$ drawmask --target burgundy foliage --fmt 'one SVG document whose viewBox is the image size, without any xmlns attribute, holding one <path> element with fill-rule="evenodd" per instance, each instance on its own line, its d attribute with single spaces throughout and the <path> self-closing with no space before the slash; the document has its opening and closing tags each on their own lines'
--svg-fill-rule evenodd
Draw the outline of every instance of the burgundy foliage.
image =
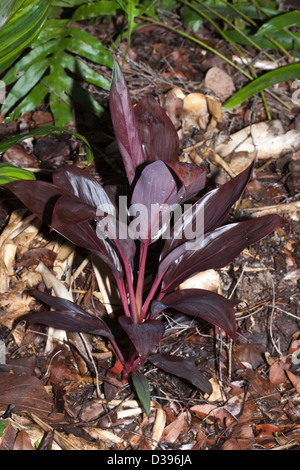
<svg viewBox="0 0 300 470">
<path fill-rule="evenodd" d="M 117 140 L 130 187 L 129 213 L 124 220 L 118 217 L 118 208 L 110 196 L 112 188 L 104 188 L 86 171 L 71 165 L 61 168 L 53 174 L 53 183 L 25 180 L 13 182 L 6 185 L 28 208 L 53 229 L 75 244 L 89 250 L 106 262 L 111 269 L 119 289 L 125 313 L 118 320 L 125 333 L 129 346 L 125 351 L 118 347 L 114 335 L 104 321 L 87 313 L 73 303 L 35 291 L 34 295 L 53 309 L 50 314 L 46 311 L 33 314 L 28 320 L 30 324 L 37 322 L 68 330 L 96 334 L 109 338 L 123 367 L 123 376 L 126 380 L 130 374 L 137 371 L 147 360 L 164 335 L 165 327 L 163 321 L 157 318 L 160 312 L 167 309 L 178 311 L 194 317 L 201 318 L 223 329 L 234 340 L 236 331 L 234 308 L 230 301 L 215 293 L 201 289 L 176 290 L 180 283 L 200 271 L 222 268 L 230 263 L 243 249 L 263 238 L 284 222 L 278 215 L 270 215 L 252 220 L 225 224 L 232 206 L 241 196 L 251 176 L 255 162 L 240 174 L 223 185 L 209 192 L 188 207 L 181 217 L 172 224 L 169 235 L 164 241 L 150 290 L 146 291 L 144 283 L 150 246 L 163 236 L 164 232 L 170 225 L 170 215 L 166 209 L 174 204 L 183 204 L 196 196 L 205 187 L 206 172 L 193 164 L 181 163 L 178 158 L 179 146 L 177 133 L 171 121 L 154 97 L 146 96 L 133 108 L 124 78 L 119 66 L 115 64 L 110 95 L 110 110 Z M 210 384 L 193 364 L 181 358 L 153 354 L 150 358 L 151 363 L 169 372 L 183 377 L 205 392 L 211 392 Z M 150 218 L 144 217 L 137 209 L 140 205 L 149 210 L 154 207 Z M 132 225 L 139 228 L 137 236 L 129 236 Z M 203 224 L 197 225 L 197 216 L 203 212 Z M 193 234 L 192 239 L 185 236 L 188 231 Z"/>
</svg>

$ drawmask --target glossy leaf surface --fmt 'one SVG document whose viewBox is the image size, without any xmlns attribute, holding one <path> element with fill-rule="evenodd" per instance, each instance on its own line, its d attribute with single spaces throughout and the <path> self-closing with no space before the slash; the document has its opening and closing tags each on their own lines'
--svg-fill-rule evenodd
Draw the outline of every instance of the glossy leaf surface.
<svg viewBox="0 0 300 470">
<path fill-rule="evenodd" d="M 6 184 L 10 182 L 23 179 L 30 180 L 35 180 L 35 176 L 31 171 L 20 168 L 8 163 L 0 163 L 0 185 Z"/>
<path fill-rule="evenodd" d="M 278 83 L 286 82 L 290 80 L 295 80 L 299 77 L 300 73 L 300 63 L 295 63 L 295 64 L 284 66 L 263 74 L 246 85 L 225 102 L 224 105 L 225 108 L 231 109 L 237 106 L 249 98 L 274 85 Z"/>
<path fill-rule="evenodd" d="M 59 197 L 64 195 L 73 196 L 66 189 L 44 181 L 27 181 L 23 180 L 10 183 L 4 186 L 12 191 L 22 202 L 25 206 L 35 214 L 39 218 L 51 227 L 53 208 Z M 116 252 L 112 242 L 106 240 L 98 237 L 96 229 L 91 226 L 89 222 L 85 221 L 72 225 L 65 225 L 56 230 L 60 234 L 76 245 L 89 250 L 97 255 L 107 263 L 118 277 L 122 276 L 123 270 L 119 257 Z"/>
<path fill-rule="evenodd" d="M 110 91 L 110 108 L 111 116 L 120 152 L 122 156 L 124 165 L 129 183 L 131 184 L 135 176 L 135 171 L 137 167 L 145 162 L 145 156 L 143 151 L 136 118 L 131 101 L 125 80 L 118 63 L 115 60 L 113 74 L 113 78 Z"/>
<path fill-rule="evenodd" d="M 142 172 L 134 188 L 132 197 L 130 210 L 132 215 L 137 211 L 138 223 L 139 239 L 144 242 L 149 240 L 152 242 L 156 240 L 165 229 L 169 221 L 170 207 L 173 203 L 177 203 L 179 198 L 178 196 L 177 185 L 175 180 L 167 166 L 161 161 L 156 161 L 146 166 Z"/>
<path fill-rule="evenodd" d="M 276 228 L 285 222 L 279 215 L 267 215 L 259 218 L 222 226 L 213 231 L 206 234 L 201 242 L 195 240 L 194 250 L 191 242 L 186 242 L 176 248 L 167 255 L 160 264 L 159 269 L 159 275 L 166 271 L 163 279 L 162 288 L 162 292 L 169 292 L 190 276 L 198 272 L 210 269 L 219 269 L 229 264 L 242 250 L 266 236 Z"/>
<path fill-rule="evenodd" d="M 110 330 L 104 321 L 100 318 L 92 315 L 86 312 L 77 305 L 71 301 L 43 293 L 37 290 L 33 290 L 32 295 L 56 310 L 33 313 L 27 320 L 27 327 L 35 323 L 39 323 L 65 330 L 80 332 L 84 332 L 96 335 L 100 335 L 105 337 L 112 338 L 113 336 Z"/>
<path fill-rule="evenodd" d="M 216 293 L 202 289 L 190 289 L 178 290 L 164 297 L 161 303 L 167 307 L 174 309 L 186 314 L 200 318 L 217 326 L 223 329 L 230 337 L 235 338 L 235 313 L 232 303 L 224 297 Z M 160 305 L 160 309 L 162 309 L 162 305 Z M 158 313 L 156 308 L 156 315 Z M 155 310 L 155 305 L 153 307 Z"/>
<path fill-rule="evenodd" d="M 179 146 L 179 139 L 175 128 L 172 122 L 163 109 L 152 95 L 147 95 L 139 101 L 137 105 L 134 108 L 134 112 L 137 120 L 138 128 L 146 160 L 150 162 L 161 160 L 167 162 L 178 162 Z"/>
<path fill-rule="evenodd" d="M 195 234 L 194 238 L 200 237 L 203 234 L 213 230 L 222 224 L 226 219 L 233 205 L 241 197 L 246 186 L 250 179 L 255 163 L 255 159 L 250 166 L 238 175 L 226 183 L 215 189 L 209 192 L 200 199 L 190 208 L 186 210 L 182 216 L 174 225 L 169 237 L 165 242 L 161 255 L 161 259 L 169 252 L 179 245 L 186 241 L 186 233 Z"/>
<path fill-rule="evenodd" d="M 140 401 L 145 410 L 146 413 L 149 417 L 151 408 L 150 407 L 150 393 L 149 384 L 147 379 L 142 373 L 138 372 L 133 372 L 131 375 L 132 381 L 137 394 Z"/>
</svg>

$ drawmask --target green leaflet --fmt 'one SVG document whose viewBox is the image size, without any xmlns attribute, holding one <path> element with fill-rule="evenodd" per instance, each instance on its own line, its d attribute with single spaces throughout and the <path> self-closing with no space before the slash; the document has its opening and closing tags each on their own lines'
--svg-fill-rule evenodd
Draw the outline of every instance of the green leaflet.
<svg viewBox="0 0 300 470">
<path fill-rule="evenodd" d="M 50 0 L 24 0 L 23 2 L 17 1 L 8 20 L 0 32 L 0 42 L 1 46 L 0 55 L 0 72 L 1 72 L 8 68 L 17 58 L 21 53 L 37 36 L 42 27 L 47 15 L 48 9 L 50 4 Z M 9 11 L 7 8 L 5 15 L 7 15 Z M 22 5 L 20 8 L 20 2 Z"/>
<path fill-rule="evenodd" d="M 69 130 L 65 128 L 51 125 L 47 125 L 33 130 L 27 133 L 22 135 L 18 135 L 14 136 L 7 140 L 0 143 L 0 153 L 4 152 L 16 143 L 21 141 L 30 137 L 41 136 L 45 136 L 51 133 L 67 133 L 73 135 L 84 142 L 86 149 L 87 161 L 89 165 L 93 160 L 93 154 L 89 143 L 84 136 L 78 133 Z"/>
<path fill-rule="evenodd" d="M 267 49 L 278 49 L 276 45 L 267 38 L 263 36 L 254 34 L 255 35 L 251 35 L 249 29 L 245 29 L 244 32 L 245 36 L 243 36 L 237 31 L 226 31 L 227 36 L 233 41 L 239 44 L 244 45 L 251 45 L 251 44 L 250 39 L 262 48 Z M 300 32 L 294 32 L 292 37 L 288 32 L 283 30 L 269 35 L 268 37 L 272 38 L 278 41 L 284 48 L 289 49 L 294 49 L 294 36 L 300 42 Z M 250 40 L 247 40 L 246 35 Z"/>
<path fill-rule="evenodd" d="M 139 399 L 148 417 L 150 414 L 151 409 L 150 404 L 150 393 L 149 386 L 148 382 L 146 378 L 142 373 L 138 372 L 133 372 L 131 376 L 134 387 L 137 393 Z"/>
<path fill-rule="evenodd" d="M 16 3 L 16 0 L 7 0 L 6 2 L 2 2 L 2 3 L 0 6 L 0 30 L 2 29 L 9 18 L 10 14 L 11 14 Z"/>
<path fill-rule="evenodd" d="M 261 91 L 270 87 L 278 83 L 284 82 L 297 79 L 300 75 L 300 64 L 298 63 L 282 67 L 277 69 L 266 73 L 249 83 L 244 87 L 236 93 L 224 103 L 223 107 L 229 109 L 233 108 Z"/>
<path fill-rule="evenodd" d="M 83 29 L 70 25 L 75 23 L 73 19 L 59 19 L 55 18 L 57 6 L 73 7 L 77 5 L 83 7 L 87 6 L 86 0 L 65 0 L 63 1 L 53 1 L 48 14 L 48 18 L 35 41 L 31 45 L 27 54 L 9 68 L 3 78 L 6 85 L 13 85 L 8 94 L 1 108 L 1 113 L 6 114 L 6 121 L 18 118 L 22 113 L 34 110 L 48 96 L 51 111 L 57 126 L 66 126 L 74 119 L 73 112 L 74 101 L 79 103 L 98 116 L 104 110 L 81 83 L 86 82 L 106 90 L 110 89 L 110 82 L 85 61 L 92 61 L 94 64 L 113 67 L 113 59 L 111 55 L 96 38 Z M 26 4 L 34 1 L 38 4 L 38 0 L 25 0 Z M 9 21 L 4 29 L 10 26 L 10 19 Z M 1 69 L 1 53 L 0 55 L 0 71 Z M 39 0 L 44 4 L 46 0 Z"/>
<path fill-rule="evenodd" d="M 287 13 L 281 14 L 273 18 L 262 25 L 258 30 L 254 36 L 260 36 L 266 34 L 270 34 L 275 33 L 287 27 L 294 26 L 299 26 L 300 22 L 300 11 L 292 11 Z"/>
<path fill-rule="evenodd" d="M 78 21 L 103 15 L 115 15 L 118 9 L 119 9 L 119 5 L 116 1 L 112 0 L 100 0 L 94 2 L 82 5 L 78 7 L 73 15 L 73 20 Z"/>
<path fill-rule="evenodd" d="M 0 185 L 2 185 L 8 183 L 12 181 L 24 179 L 35 180 L 35 176 L 34 175 L 31 171 L 20 168 L 8 163 L 0 163 Z"/>
<path fill-rule="evenodd" d="M 0 422 L 0 442 L 1 444 L 1 440 L 4 434 L 6 429 L 9 424 L 9 422 L 1 419 Z"/>
</svg>

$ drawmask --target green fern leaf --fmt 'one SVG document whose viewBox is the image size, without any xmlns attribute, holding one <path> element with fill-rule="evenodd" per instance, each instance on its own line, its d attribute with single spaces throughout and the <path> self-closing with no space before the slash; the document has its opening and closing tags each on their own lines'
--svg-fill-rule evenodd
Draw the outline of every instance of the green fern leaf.
<svg viewBox="0 0 300 470">
<path fill-rule="evenodd" d="M 3 79 L 6 85 L 13 85 L 2 106 L 1 113 L 6 114 L 6 120 L 16 119 L 24 112 L 33 111 L 48 96 L 50 106 L 56 125 L 61 126 L 67 126 L 73 119 L 73 107 L 75 101 L 97 115 L 104 110 L 85 88 L 84 82 L 106 90 L 110 89 L 110 82 L 97 71 L 97 65 L 113 68 L 113 59 L 111 55 L 98 40 L 85 30 L 75 26 L 73 20 L 53 18 L 56 8 L 52 6 L 48 13 L 48 19 L 25 55 L 8 69 Z M 67 7 L 74 6 L 74 0 L 53 1 L 52 5 L 56 5 L 65 2 Z M 35 3 L 45 3 L 45 0 L 35 0 Z M 80 8 L 87 4 L 81 0 Z M 9 25 L 10 20 L 3 30 Z"/>
</svg>

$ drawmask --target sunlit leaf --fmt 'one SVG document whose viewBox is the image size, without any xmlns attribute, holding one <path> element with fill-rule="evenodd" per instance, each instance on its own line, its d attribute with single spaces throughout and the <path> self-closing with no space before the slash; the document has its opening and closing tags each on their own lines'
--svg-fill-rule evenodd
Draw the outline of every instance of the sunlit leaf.
<svg viewBox="0 0 300 470">
<path fill-rule="evenodd" d="M 294 64 L 290 65 L 279 68 L 266 73 L 249 83 L 236 93 L 224 103 L 223 107 L 230 109 L 235 107 L 242 103 L 251 97 L 268 88 L 278 83 L 286 82 L 290 80 L 296 80 L 300 75 L 300 66 L 299 62 Z"/>
<path fill-rule="evenodd" d="M 193 274 L 210 269 L 219 269 L 227 265 L 234 260 L 242 250 L 266 236 L 276 228 L 284 223 L 284 219 L 275 214 L 271 214 L 254 219 L 235 223 L 222 226 L 204 235 L 203 240 L 196 240 L 193 248 L 193 242 L 186 242 L 174 249 L 164 258 L 159 267 L 159 273 L 165 272 L 162 285 L 163 292 L 169 292 Z"/>
<path fill-rule="evenodd" d="M 25 179 L 28 180 L 35 180 L 35 176 L 34 175 L 31 171 L 19 168 L 14 166 L 14 165 L 7 163 L 0 163 L 0 185 L 2 185 L 8 183 L 12 181 Z"/>
<path fill-rule="evenodd" d="M 0 57 L 0 72 L 2 72 L 10 66 L 17 58 L 26 47 L 32 43 L 39 33 L 47 16 L 48 9 L 50 5 L 50 0 L 25 0 L 21 2 L 17 1 L 15 4 L 9 19 L 0 32 L 0 42 L 1 46 Z M 9 4 L 6 2 L 0 2 L 3 4 L 7 4 L 6 13 L 4 12 L 3 22 L 7 20 L 7 16 L 10 12 Z"/>
<path fill-rule="evenodd" d="M 270 34 L 281 30 L 287 27 L 294 26 L 299 26 L 300 22 L 300 11 L 289 11 L 291 12 L 284 13 L 277 16 L 264 23 L 258 30 L 255 34 L 255 36 L 260 36 L 266 34 Z"/>
</svg>

